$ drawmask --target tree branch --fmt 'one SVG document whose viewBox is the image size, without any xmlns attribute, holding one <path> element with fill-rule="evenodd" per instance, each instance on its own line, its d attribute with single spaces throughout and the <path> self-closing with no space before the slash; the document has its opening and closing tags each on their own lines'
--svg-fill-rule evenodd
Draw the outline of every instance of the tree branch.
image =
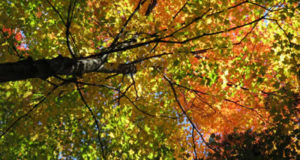
<svg viewBox="0 0 300 160">
<path fill-rule="evenodd" d="M 187 114 L 183 107 L 178 99 L 178 97 L 176 93 L 176 91 L 172 82 L 166 75 L 164 75 L 164 79 L 166 79 L 170 86 L 173 92 L 173 93 L 175 100 L 183 113 L 192 126 L 194 128 L 195 128 L 196 131 L 205 145 L 210 149 L 216 152 L 218 152 L 217 150 L 209 145 L 204 138 L 202 134 L 197 128 L 193 121 L 192 120 Z"/>
<path fill-rule="evenodd" d="M 136 8 L 135 9 L 128 18 L 122 27 L 120 31 L 116 36 L 110 46 L 111 48 L 115 48 L 114 47 L 121 35 L 124 31 L 126 27 L 131 20 L 132 18 L 135 14 L 140 8 L 141 4 L 143 3 L 142 0 L 140 0 Z"/>
<path fill-rule="evenodd" d="M 10 125 L 1 133 L 0 138 L 1 140 L 2 136 L 3 136 L 7 134 L 19 121 L 26 117 L 32 112 L 37 109 L 39 105 L 43 103 L 46 99 L 48 97 L 59 87 L 64 85 L 67 83 L 62 82 L 64 83 L 62 83 L 59 85 L 54 86 L 52 90 L 47 93 L 45 97 L 44 97 L 28 111 L 24 114 L 18 118 Z"/>
<path fill-rule="evenodd" d="M 107 63 L 101 58 L 88 58 L 72 59 L 64 57 L 58 57 L 51 59 L 45 59 L 33 61 L 32 59 L 22 60 L 24 61 L 6 63 L 0 64 L 0 82 L 14 81 L 27 79 L 32 78 L 38 78 L 45 79 L 48 77 L 59 75 L 81 75 L 85 73 L 97 72 L 104 73 L 118 73 L 123 74 L 136 73 L 136 67 L 132 64 L 123 64 Z"/>
<path fill-rule="evenodd" d="M 200 35 L 190 38 L 187 39 L 182 41 L 175 41 L 163 40 L 159 40 L 159 42 L 167 43 L 180 44 L 184 44 L 191 41 L 207 36 L 210 36 L 219 34 L 227 32 L 240 28 L 256 23 L 261 20 L 262 20 L 263 18 L 264 20 L 267 15 L 265 15 L 251 22 L 243 24 L 243 25 L 236 26 L 225 30 L 209 33 L 204 33 Z"/>
<path fill-rule="evenodd" d="M 91 108 L 86 101 L 83 95 L 82 94 L 80 89 L 78 83 L 76 83 L 77 90 L 80 96 L 82 101 L 87 109 L 88 109 L 94 120 L 95 126 L 96 124 L 97 132 L 97 137 L 99 142 L 101 146 L 99 147 L 101 147 L 102 157 L 104 159 L 106 159 L 105 154 L 105 152 L 104 147 L 105 147 L 102 141 L 100 136 L 101 130 L 99 124 L 99 122 L 96 116 Z"/>
</svg>

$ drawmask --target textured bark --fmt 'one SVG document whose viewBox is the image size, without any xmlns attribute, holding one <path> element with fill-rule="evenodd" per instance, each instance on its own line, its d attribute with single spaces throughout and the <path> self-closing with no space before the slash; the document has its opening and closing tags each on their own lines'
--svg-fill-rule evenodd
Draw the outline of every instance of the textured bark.
<svg viewBox="0 0 300 160">
<path fill-rule="evenodd" d="M 108 73 L 119 73 L 124 74 L 135 73 L 136 69 L 134 65 L 105 63 L 102 58 L 89 58 L 73 59 L 62 57 L 51 59 L 45 59 L 33 61 L 32 59 L 25 60 L 16 62 L 6 63 L 0 64 L 0 82 L 14 81 L 27 79 L 32 78 L 40 78 L 44 79 L 56 75 L 81 75 L 85 73 L 97 72 Z"/>
</svg>

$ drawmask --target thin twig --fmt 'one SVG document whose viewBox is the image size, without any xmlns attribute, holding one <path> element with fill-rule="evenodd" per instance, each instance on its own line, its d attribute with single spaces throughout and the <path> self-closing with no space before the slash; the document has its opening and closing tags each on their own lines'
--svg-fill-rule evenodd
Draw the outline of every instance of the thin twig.
<svg viewBox="0 0 300 160">
<path fill-rule="evenodd" d="M 209 143 L 207 142 L 206 141 L 203 136 L 201 132 L 198 130 L 196 126 L 192 120 L 187 114 L 184 108 L 181 104 L 179 100 L 178 101 L 178 97 L 176 91 L 172 82 L 166 75 L 164 75 L 164 79 L 166 79 L 170 86 L 173 92 L 173 93 L 175 100 L 183 113 L 192 126 L 193 127 L 194 127 L 196 131 L 205 145 L 210 149 L 216 152 L 218 152 L 215 148 L 211 147 Z"/>
<path fill-rule="evenodd" d="M 129 64 L 136 64 L 150 59 L 155 58 L 161 57 L 166 55 L 170 55 L 174 53 L 164 53 L 160 54 L 151 56 L 138 59 L 128 63 Z"/>
<path fill-rule="evenodd" d="M 270 12 L 278 11 L 284 8 L 280 8 L 274 9 L 268 8 L 260 4 L 253 2 L 249 1 L 247 2 L 253 5 L 257 6 L 266 10 Z"/>
<path fill-rule="evenodd" d="M 62 21 L 65 26 L 66 24 L 61 14 L 60 13 L 55 7 L 49 0 L 46 0 L 48 3 L 52 8 L 58 15 L 61 20 Z"/>
<path fill-rule="evenodd" d="M 58 86 L 58 85 L 46 79 L 43 80 L 55 87 Z"/>
<path fill-rule="evenodd" d="M 136 82 L 135 82 L 133 74 L 131 72 L 130 76 L 132 80 L 134 85 L 134 89 L 136 93 L 136 100 L 139 98 L 138 91 L 137 92 Z"/>
<path fill-rule="evenodd" d="M 54 88 L 45 95 L 47 96 L 45 96 L 36 104 L 32 107 L 31 108 L 31 109 L 24 114 L 18 118 L 7 128 L 1 133 L 0 138 L 9 132 L 10 130 L 11 129 L 21 120 L 26 117 L 32 112 L 37 109 L 39 105 L 43 103 L 46 99 L 46 98 L 50 96 L 54 91 L 55 90 L 59 87 L 64 85 L 65 83 L 60 84 L 62 85 L 58 85 L 54 87 L 52 87 Z"/>
<path fill-rule="evenodd" d="M 128 18 L 122 27 L 119 33 L 117 34 L 112 43 L 112 44 L 110 45 L 113 49 L 114 47 L 121 35 L 124 31 L 126 27 L 132 18 L 138 10 L 139 10 L 142 3 L 142 0 L 140 0 L 136 8 L 135 9 Z"/>
<path fill-rule="evenodd" d="M 257 26 L 258 22 L 256 22 L 249 32 L 247 32 L 245 36 L 238 42 L 237 43 L 233 43 L 233 45 L 238 45 L 242 43 L 242 41 L 244 41 L 248 36 L 249 35 L 253 32 L 254 28 Z"/>
<path fill-rule="evenodd" d="M 260 119 L 261 117 L 261 121 L 262 119 L 265 123 L 266 122 L 263 117 L 258 111 L 253 108 L 248 107 L 240 104 L 237 102 L 233 101 L 229 99 L 224 99 L 225 101 L 230 102 L 236 104 L 236 105 L 241 107 L 255 112 L 259 117 Z"/>
<path fill-rule="evenodd" d="M 186 0 L 186 2 L 184 4 L 176 13 L 172 18 L 173 21 L 185 7 L 188 3 L 189 0 Z"/>
<path fill-rule="evenodd" d="M 94 120 L 94 122 L 98 131 L 97 132 L 97 137 L 101 146 L 102 156 L 103 159 L 106 159 L 105 155 L 104 146 L 103 142 L 101 140 L 100 133 L 101 131 L 98 120 L 96 116 L 90 106 L 89 106 L 81 92 L 81 90 L 77 82 L 76 84 L 77 90 L 80 96 L 82 101 L 87 109 L 88 109 Z"/>
<path fill-rule="evenodd" d="M 114 73 L 116 74 L 110 75 L 104 78 L 106 80 L 114 77 L 120 74 L 118 73 Z"/>
<path fill-rule="evenodd" d="M 193 146 L 195 158 L 197 160 L 198 159 L 196 147 L 194 135 L 194 131 L 195 129 L 196 128 L 192 127 L 192 136 Z"/>
<path fill-rule="evenodd" d="M 172 37 L 173 35 L 188 27 L 192 24 L 200 20 L 207 14 L 208 14 L 211 9 L 210 7 L 207 11 L 206 11 L 200 16 L 194 19 L 190 22 L 188 23 L 184 26 L 176 30 L 170 34 L 163 38 L 165 38 Z"/>
<path fill-rule="evenodd" d="M 118 89 L 107 85 L 101 84 L 96 84 L 92 83 L 84 82 L 77 81 L 76 83 L 84 85 L 92 86 L 105 88 L 113 90 L 118 91 Z"/>
<path fill-rule="evenodd" d="M 288 40 L 290 44 L 292 44 L 291 40 L 288 35 L 288 34 L 282 27 L 279 23 L 278 20 L 269 18 L 264 18 L 267 20 L 274 21 L 279 28 L 279 29 L 283 31 L 284 34 Z"/>
<path fill-rule="evenodd" d="M 70 44 L 70 38 L 69 40 L 70 34 L 70 29 L 72 22 L 74 8 L 77 6 L 75 6 L 76 4 L 76 0 L 74 2 L 74 7 L 71 1 L 73 0 L 70 0 L 69 8 L 68 9 L 68 13 L 66 27 L 66 33 L 65 31 L 66 37 L 66 41 L 68 49 L 72 57 L 75 58 L 75 55 L 73 50 Z"/>
<path fill-rule="evenodd" d="M 180 117 L 172 117 L 164 115 L 161 115 L 157 116 L 153 114 L 147 112 L 139 108 L 127 95 L 124 95 L 125 98 L 128 99 L 128 100 L 136 109 L 142 113 L 151 117 L 158 118 L 166 118 L 173 119 L 177 119 Z"/>
<path fill-rule="evenodd" d="M 187 40 L 180 41 L 164 40 L 158 40 L 161 42 L 166 43 L 183 44 L 184 44 L 191 41 L 196 40 L 203 37 L 215 35 L 223 33 L 229 32 L 233 30 L 235 30 L 239 28 L 242 28 L 249 25 L 256 23 L 261 20 L 266 18 L 267 14 L 265 14 L 265 15 L 253 21 L 240 25 L 227 29 L 219 31 L 208 33 L 204 33 L 200 35 L 190 38 L 186 39 Z"/>
<path fill-rule="evenodd" d="M 178 87 L 183 88 L 190 91 L 194 92 L 197 96 L 199 96 L 198 93 L 205 95 L 208 95 L 216 97 L 214 96 L 216 95 L 211 95 L 205 92 L 200 91 L 198 90 L 192 89 L 182 85 L 178 84 L 174 82 L 172 82 L 169 78 L 170 82 L 174 85 L 177 85 Z M 258 111 L 253 108 L 248 107 L 240 104 L 237 102 L 233 101 L 229 99 L 223 99 L 228 102 L 233 103 L 241 107 L 255 112 L 259 117 L 260 118 L 264 121 L 265 121 L 263 117 Z M 212 109 L 215 111 L 215 109 L 208 103 L 204 103 L 206 104 Z M 203 101 L 200 99 L 203 103 L 205 101 Z"/>
</svg>

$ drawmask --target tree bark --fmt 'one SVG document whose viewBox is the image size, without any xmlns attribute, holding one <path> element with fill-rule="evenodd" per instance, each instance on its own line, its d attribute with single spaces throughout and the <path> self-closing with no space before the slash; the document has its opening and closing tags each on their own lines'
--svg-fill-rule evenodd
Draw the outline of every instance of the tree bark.
<svg viewBox="0 0 300 160">
<path fill-rule="evenodd" d="M 84 58 L 72 59 L 64 57 L 56 57 L 58 58 L 49 59 L 35 60 L 29 59 L 21 61 L 0 64 L 0 82 L 14 81 L 27 79 L 32 78 L 38 78 L 45 79 L 52 76 L 59 75 L 81 75 L 85 73 L 97 72 L 108 73 L 117 73 L 124 74 L 135 73 L 136 69 L 134 65 L 121 64 L 107 63 L 101 58 Z"/>
</svg>

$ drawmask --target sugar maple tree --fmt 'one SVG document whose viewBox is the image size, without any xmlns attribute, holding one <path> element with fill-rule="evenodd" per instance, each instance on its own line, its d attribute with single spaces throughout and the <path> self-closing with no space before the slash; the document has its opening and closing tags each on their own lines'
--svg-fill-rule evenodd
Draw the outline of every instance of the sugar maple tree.
<svg viewBox="0 0 300 160">
<path fill-rule="evenodd" d="M 261 154 L 270 155 L 277 145 L 281 145 L 283 140 L 279 137 L 289 136 L 289 142 L 297 145 L 284 145 L 291 150 L 282 152 L 281 157 L 296 158 L 299 131 L 298 119 L 299 113 L 299 30 L 299 3 L 295 0 L 283 1 L 279 0 L 269 1 L 251 0 L 239 1 L 221 0 L 217 1 L 207 0 L 86 0 L 42 0 L 12 0 L 0 2 L 1 13 L 0 80 L 1 84 L 0 101 L 1 106 L 0 115 L 0 155 L 5 159 L 59 158 L 102 159 L 189 159 L 232 157 L 240 153 L 242 144 L 264 144 L 265 136 L 278 137 L 268 141 L 268 147 Z M 257 137 L 258 141 L 248 141 L 227 139 L 234 133 L 243 139 Z M 283 130 L 282 136 L 273 128 Z"/>
</svg>

